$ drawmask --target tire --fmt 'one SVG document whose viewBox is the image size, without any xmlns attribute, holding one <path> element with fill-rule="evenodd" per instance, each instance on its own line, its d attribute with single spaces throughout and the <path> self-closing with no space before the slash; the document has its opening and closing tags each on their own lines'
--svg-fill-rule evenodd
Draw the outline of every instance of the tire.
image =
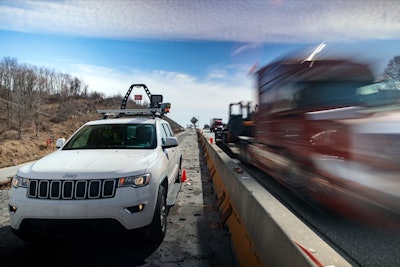
<svg viewBox="0 0 400 267">
<path fill-rule="evenodd" d="M 30 242 L 32 241 L 32 237 L 29 235 L 19 230 L 18 230 L 11 228 L 12 233 L 19 239 L 26 242 Z"/>
<path fill-rule="evenodd" d="M 182 172 L 182 158 L 180 158 L 179 163 L 178 175 L 177 176 L 175 180 L 175 183 L 181 183 L 182 181 L 181 182 Z"/>
<path fill-rule="evenodd" d="M 166 198 L 166 193 L 165 189 L 163 185 L 160 185 L 158 192 L 158 194 L 155 211 L 154 212 L 153 218 L 148 230 L 148 241 L 152 243 L 161 243 L 164 238 L 166 234 L 167 222 L 167 216 L 168 212 Z"/>
</svg>

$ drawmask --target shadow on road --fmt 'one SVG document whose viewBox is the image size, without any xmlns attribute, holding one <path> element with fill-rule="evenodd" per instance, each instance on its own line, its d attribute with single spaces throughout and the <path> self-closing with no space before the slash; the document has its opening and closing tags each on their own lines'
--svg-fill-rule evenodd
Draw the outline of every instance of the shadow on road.
<svg viewBox="0 0 400 267">
<path fill-rule="evenodd" d="M 97 238 L 51 239 L 44 240 L 40 242 L 24 242 L 15 237 L 12 233 L 10 227 L 2 227 L 0 230 L 1 237 L 0 246 L 0 267 L 17 266 L 135 266 L 143 264 L 146 258 L 154 252 L 160 244 L 150 244 L 141 239 L 129 238 L 131 239 L 119 238 Z M 7 246 L 1 244 L 7 239 Z"/>
</svg>

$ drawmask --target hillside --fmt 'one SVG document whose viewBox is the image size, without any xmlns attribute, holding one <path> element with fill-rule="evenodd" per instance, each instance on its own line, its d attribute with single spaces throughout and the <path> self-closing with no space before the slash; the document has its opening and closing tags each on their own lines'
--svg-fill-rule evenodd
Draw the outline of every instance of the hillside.
<svg viewBox="0 0 400 267">
<path fill-rule="evenodd" d="M 18 139 L 18 133 L 17 129 L 9 129 L 5 122 L 5 119 L 0 116 L 0 168 L 11 166 L 38 159 L 56 150 L 54 144 L 55 140 L 62 137 L 67 138 L 79 127 L 87 121 L 101 118 L 96 112 L 97 109 L 112 109 L 119 108 L 121 101 L 115 98 L 102 100 L 87 98 L 85 99 L 73 99 L 68 101 L 67 105 L 48 100 L 42 104 L 42 112 L 49 115 L 42 115 L 40 119 L 40 124 L 39 129 L 35 126 L 32 119 L 22 130 L 22 138 Z M 164 119 L 168 120 L 175 132 L 181 131 L 182 127 L 164 115 Z M 135 108 L 129 106 L 126 108 Z"/>
</svg>

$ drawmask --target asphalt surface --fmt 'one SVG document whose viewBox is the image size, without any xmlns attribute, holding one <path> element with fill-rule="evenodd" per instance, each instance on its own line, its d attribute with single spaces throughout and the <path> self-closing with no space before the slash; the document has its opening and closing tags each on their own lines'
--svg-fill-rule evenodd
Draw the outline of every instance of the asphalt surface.
<svg viewBox="0 0 400 267">
<path fill-rule="evenodd" d="M 198 266 L 233 267 L 238 266 L 237 260 L 232 245 L 229 232 L 221 223 L 220 215 L 216 209 L 216 198 L 210 176 L 198 146 L 196 130 L 187 130 L 178 136 L 183 156 L 182 168 L 186 173 L 187 180 L 183 184 L 176 205 L 171 208 L 168 216 L 167 235 L 161 244 L 148 244 L 140 240 L 133 240 L 129 242 L 117 240 L 74 240 L 53 240 L 41 243 L 28 243 L 20 240 L 13 235 L 9 223 L 9 217 L 7 204 L 10 190 L 4 187 L 0 192 L 0 267 L 13 266 L 143 266 L 147 267 L 158 266 L 174 266 L 193 267 Z M 2 182 L 9 180 L 20 166 L 0 169 L 0 177 Z"/>
<path fill-rule="evenodd" d="M 21 165 L 8 167 L 6 168 L 0 169 L 0 184 L 4 184 L 11 181 L 12 178 L 16 173 L 19 168 L 25 164 L 23 164 Z"/>
<path fill-rule="evenodd" d="M 216 199 L 208 171 L 203 160 L 196 138 L 196 131 L 190 129 L 178 136 L 184 159 L 183 164 L 188 179 L 183 185 L 176 204 L 169 212 L 167 236 L 162 243 L 154 247 L 139 243 L 124 245 L 113 243 L 91 243 L 83 242 L 78 245 L 74 243 L 62 243 L 54 242 L 50 244 L 32 245 L 17 239 L 10 231 L 7 205 L 9 190 L 5 189 L 0 190 L 0 267 L 7 266 L 23 266 L 37 264 L 43 266 L 178 266 L 236 266 L 237 262 L 232 247 L 229 232 L 222 224 L 218 213 L 215 208 Z M 400 233 L 398 229 L 393 231 L 347 221 L 327 212 L 321 213 L 294 199 L 291 209 L 299 213 L 313 228 L 318 229 L 319 234 L 333 242 L 337 249 L 344 252 L 354 266 L 400 266 Z M 20 166 L 0 169 L 0 183 L 8 181 Z"/>
</svg>

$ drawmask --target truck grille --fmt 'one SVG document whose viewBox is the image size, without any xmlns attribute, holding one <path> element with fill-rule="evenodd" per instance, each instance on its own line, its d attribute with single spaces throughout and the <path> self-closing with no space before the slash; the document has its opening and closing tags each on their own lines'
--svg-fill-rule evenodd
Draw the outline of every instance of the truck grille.
<svg viewBox="0 0 400 267">
<path fill-rule="evenodd" d="M 52 199 L 56 200 L 63 199 L 68 200 L 93 199 L 110 198 L 114 197 L 117 183 L 115 179 L 104 179 L 100 180 L 30 180 L 28 187 L 28 198 L 47 199 Z"/>
</svg>

